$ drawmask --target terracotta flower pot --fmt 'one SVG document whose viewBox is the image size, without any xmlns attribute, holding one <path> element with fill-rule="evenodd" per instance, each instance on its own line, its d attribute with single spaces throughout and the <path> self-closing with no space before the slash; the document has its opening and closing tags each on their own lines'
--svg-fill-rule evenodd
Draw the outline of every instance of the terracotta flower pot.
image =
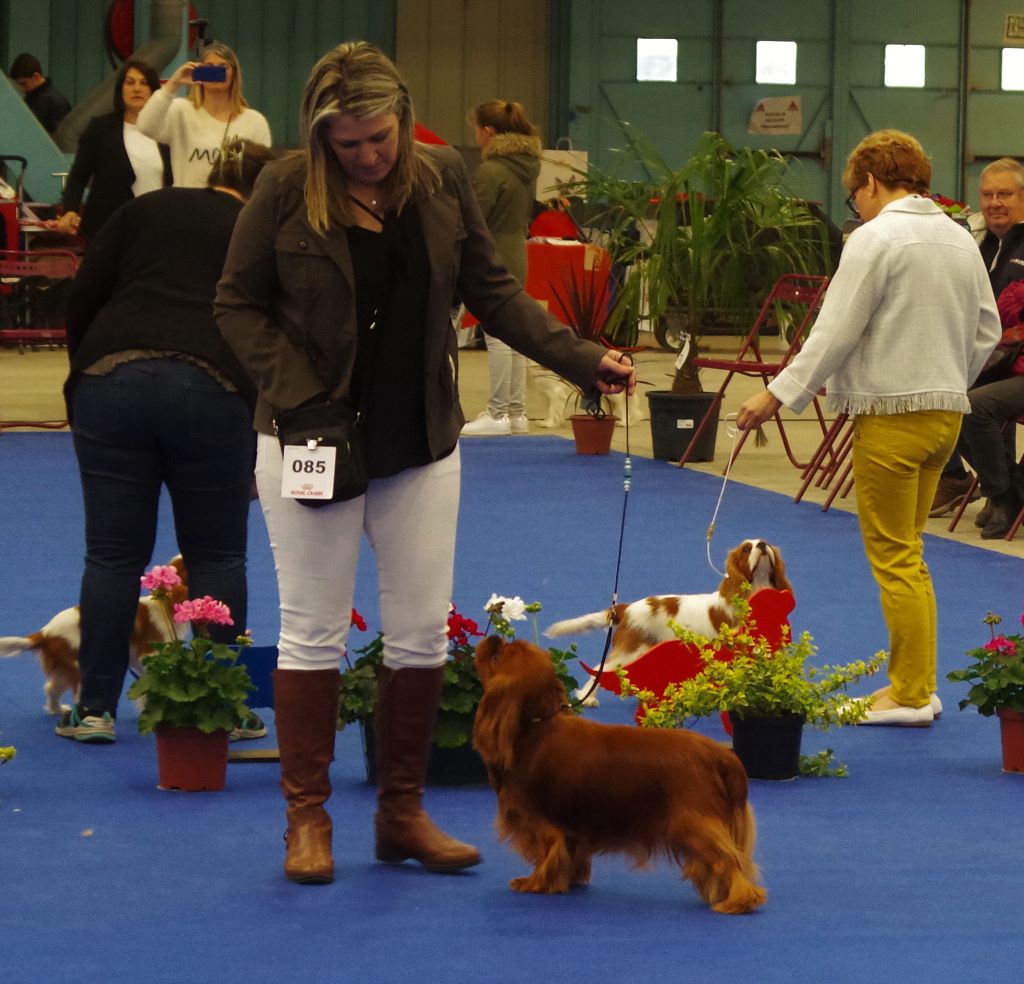
<svg viewBox="0 0 1024 984">
<path fill-rule="evenodd" d="M 214 791 L 223 789 L 226 779 L 229 743 L 229 731 L 203 732 L 196 728 L 178 727 L 157 727 L 156 732 L 158 771 L 159 777 L 158 788 L 166 790 L 193 791 Z"/>
<path fill-rule="evenodd" d="M 1011 773 L 1024 773 L 1024 715 L 1009 709 L 1000 709 L 996 712 L 1000 720 L 1003 771 Z"/>
<path fill-rule="evenodd" d="M 581 455 L 604 455 L 609 454 L 617 418 L 611 415 L 598 418 L 588 414 L 571 415 L 570 420 L 576 444 L 576 454 Z"/>
</svg>

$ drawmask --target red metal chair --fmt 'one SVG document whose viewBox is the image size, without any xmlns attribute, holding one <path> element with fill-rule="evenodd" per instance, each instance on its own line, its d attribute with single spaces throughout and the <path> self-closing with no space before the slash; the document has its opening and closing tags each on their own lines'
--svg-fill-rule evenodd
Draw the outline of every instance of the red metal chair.
<svg viewBox="0 0 1024 984">
<path fill-rule="evenodd" d="M 854 425 L 846 413 L 840 413 L 828 429 L 802 474 L 802 483 L 793 501 L 799 503 L 812 483 L 817 488 L 830 490 L 821 511 L 827 511 L 837 496 L 845 499 L 853 487 L 852 463 L 849 459 L 852 446 Z"/>
<path fill-rule="evenodd" d="M 22 355 L 28 347 L 62 345 L 66 343 L 66 331 L 60 294 L 62 289 L 75 276 L 80 259 L 72 250 L 48 250 L 0 250 L 0 345 L 17 345 Z M 0 430 L 16 427 L 31 427 L 49 429 L 61 429 L 67 425 L 67 420 L 0 420 Z"/>
<path fill-rule="evenodd" d="M 679 462 L 680 466 L 685 465 L 707 426 L 717 426 L 719 410 L 730 382 L 736 374 L 761 378 L 766 386 L 798 353 L 821 305 L 829 280 L 826 276 L 798 274 L 793 273 L 779 278 L 765 299 L 736 356 L 731 359 L 696 357 L 693 364 L 699 369 L 719 369 L 726 373 L 711 404 L 695 430 L 689 445 Z M 791 310 L 793 316 L 789 346 L 778 361 L 767 361 L 761 353 L 760 333 L 778 311 Z M 774 416 L 788 457 L 795 467 L 803 469 L 808 465 L 798 461 L 787 436 L 781 417 L 777 412 Z M 750 431 L 744 431 L 736 443 L 726 467 L 730 467 L 748 438 Z M 828 430 L 817 396 L 812 401 L 823 436 Z"/>
</svg>

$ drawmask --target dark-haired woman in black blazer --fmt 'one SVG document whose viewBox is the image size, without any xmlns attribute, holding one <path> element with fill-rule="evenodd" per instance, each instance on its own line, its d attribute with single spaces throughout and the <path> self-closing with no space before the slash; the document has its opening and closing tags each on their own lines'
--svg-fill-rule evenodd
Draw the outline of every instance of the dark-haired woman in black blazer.
<svg viewBox="0 0 1024 984">
<path fill-rule="evenodd" d="M 91 239 L 114 211 L 132 198 L 172 183 L 169 149 L 141 133 L 135 125 L 139 111 L 159 85 L 159 77 L 153 68 L 141 60 L 131 59 L 123 64 L 117 76 L 114 89 L 114 112 L 93 118 L 82 134 L 62 199 L 65 213 L 55 224 L 58 229 Z M 82 202 L 87 186 L 89 190 L 82 212 Z"/>
</svg>

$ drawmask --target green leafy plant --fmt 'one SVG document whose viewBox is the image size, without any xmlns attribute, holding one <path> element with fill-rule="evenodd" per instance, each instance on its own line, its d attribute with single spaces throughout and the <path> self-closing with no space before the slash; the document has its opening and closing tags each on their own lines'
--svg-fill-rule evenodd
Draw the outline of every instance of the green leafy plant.
<svg viewBox="0 0 1024 984">
<path fill-rule="evenodd" d="M 445 665 L 440 703 L 433 741 L 438 747 L 457 748 L 470 742 L 477 707 L 483 692 L 474 664 L 475 645 L 473 641 L 492 631 L 508 639 L 516 638 L 511 622 L 533 615 L 535 641 L 539 634 L 535 615 L 542 609 L 539 603 L 526 604 L 519 598 L 506 598 L 493 595 L 485 607 L 489 620 L 482 631 L 476 622 L 461 615 L 453 606 L 448 616 L 449 657 Z M 346 659 L 348 666 L 341 675 L 338 729 L 342 730 L 347 725 L 373 716 L 376 704 L 376 675 L 383 658 L 383 634 L 379 632 L 364 646 L 353 650 L 355 660 Z M 568 650 L 548 649 L 557 673 L 569 693 L 579 685 L 567 670 L 567 661 L 575 657 L 575 645 Z M 366 622 L 354 610 L 353 625 L 366 631 Z"/>
<path fill-rule="evenodd" d="M 723 322 L 742 328 L 748 325 L 774 282 L 784 273 L 831 273 L 826 229 L 805 202 L 786 191 L 788 159 L 775 151 L 733 148 L 719 133 L 705 132 L 689 161 L 673 168 L 645 135 L 629 123 L 621 123 L 627 146 L 621 151 L 624 164 L 647 175 L 635 181 L 593 167 L 579 175 L 571 190 L 593 204 L 606 206 L 594 223 L 602 225 L 615 263 L 627 269 L 603 330 L 619 341 L 644 317 L 656 326 L 667 317 L 679 319 L 681 350 L 672 387 L 673 392 L 699 392 L 700 384 L 694 361 L 702 332 L 710 323 Z"/>
<path fill-rule="evenodd" d="M 644 725 L 660 727 L 678 727 L 693 719 L 727 711 L 744 717 L 789 714 L 804 715 L 808 723 L 822 730 L 864 719 L 871 698 L 850 698 L 846 691 L 847 685 L 878 672 L 886 658 L 882 651 L 868 660 L 858 660 L 842 665 L 816 667 L 808 664 L 817 652 L 810 634 L 804 631 L 795 641 L 786 637 L 776 650 L 757 631 L 747 603 L 741 599 L 733 602 L 740 610 L 741 620 L 735 627 L 724 624 L 715 638 L 709 640 L 674 624 L 673 628 L 679 640 L 696 645 L 704 668 L 692 678 L 669 685 L 662 697 L 628 686 L 628 669 L 619 671 L 629 692 L 645 705 Z"/>
<path fill-rule="evenodd" d="M 677 639 L 697 646 L 703 669 L 692 678 L 669 685 L 662 696 L 633 687 L 628 681 L 628 668 L 619 669 L 623 695 L 638 697 L 645 712 L 642 723 L 648 727 L 685 727 L 698 718 L 726 712 L 742 717 L 802 715 L 807 723 L 823 731 L 864 719 L 872 698 L 851 698 L 845 690 L 849 684 L 877 673 L 885 661 L 885 652 L 878 652 L 869 660 L 858 660 L 842 665 L 816 667 L 808 663 L 818 652 L 809 633 L 803 632 L 795 642 L 785 633 L 781 645 L 774 649 L 758 632 L 745 599 L 733 600 L 741 619 L 735 627 L 724 624 L 715 638 L 710 640 L 673 624 Z M 847 770 L 843 764 L 832 766 L 832 750 L 800 757 L 800 774 L 819 776 L 846 776 Z"/>
<path fill-rule="evenodd" d="M 983 716 L 991 716 L 1003 708 L 1024 714 L 1024 638 L 1021 634 L 1007 635 L 996 633 L 996 627 L 1002 623 L 1002 617 L 989 611 L 982 622 L 989 626 L 991 637 L 986 645 L 968 650 L 966 655 L 973 660 L 967 667 L 949 672 L 946 678 L 953 682 L 965 682 L 971 685 L 966 697 L 958 702 L 961 710 L 973 705 Z M 1020 619 L 1024 625 L 1024 614 Z"/>
<path fill-rule="evenodd" d="M 842 764 L 833 766 L 833 749 L 825 749 L 816 753 L 800 756 L 799 765 L 800 775 L 816 777 L 829 777 L 844 778 L 848 776 L 848 768 Z"/>
<path fill-rule="evenodd" d="M 175 637 L 172 641 L 153 643 L 152 651 L 144 660 L 142 673 L 128 690 L 129 697 L 145 701 L 139 717 L 139 729 L 144 735 L 159 727 L 194 727 L 204 732 L 229 731 L 251 713 L 245 702 L 248 693 L 255 688 L 244 665 L 237 662 L 240 649 L 252 643 L 247 635 L 237 636 L 236 647 L 211 641 L 205 634 L 210 624 L 233 625 L 227 605 L 206 596 L 172 605 L 168 589 L 181 582 L 174 567 L 155 566 L 143 577 L 142 583 L 161 604 L 161 609 L 176 637 L 176 626 L 191 622 L 194 627 L 193 639 L 186 641 Z"/>
</svg>

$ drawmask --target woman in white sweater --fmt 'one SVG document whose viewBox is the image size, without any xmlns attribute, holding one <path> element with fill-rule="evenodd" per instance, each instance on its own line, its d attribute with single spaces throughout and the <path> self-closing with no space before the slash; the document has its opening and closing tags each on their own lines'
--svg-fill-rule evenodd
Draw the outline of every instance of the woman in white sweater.
<svg viewBox="0 0 1024 984">
<path fill-rule="evenodd" d="M 174 185 L 181 187 L 205 187 L 211 168 L 220 159 L 221 148 L 231 141 L 240 139 L 270 146 L 272 141 L 269 125 L 262 114 L 248 107 L 242 93 L 242 75 L 237 56 L 231 48 L 220 43 L 211 43 L 204 48 L 202 62 L 185 62 L 153 95 L 139 113 L 137 124 L 141 132 L 170 147 Z M 204 66 L 223 66 L 226 78 L 222 81 L 199 82 L 193 80 L 193 70 L 200 64 Z M 176 97 L 177 90 L 184 85 L 192 85 L 188 97 Z"/>
<path fill-rule="evenodd" d="M 936 691 L 936 607 L 921 536 L 943 467 L 957 440 L 963 414 L 971 412 L 966 393 L 1000 336 L 1000 324 L 987 272 L 971 234 L 949 219 L 927 196 L 932 167 L 918 141 L 901 131 L 883 130 L 865 137 L 851 153 L 842 178 L 852 207 L 865 223 L 850 235 L 813 331 L 799 355 L 761 393 L 745 402 L 738 412 L 738 426 L 745 429 L 762 424 L 783 405 L 800 413 L 824 384 L 830 409 L 855 416 L 853 462 L 858 514 L 866 555 L 877 583 L 890 638 L 889 685 L 875 693 L 866 724 L 927 727 L 942 709 Z"/>
</svg>

